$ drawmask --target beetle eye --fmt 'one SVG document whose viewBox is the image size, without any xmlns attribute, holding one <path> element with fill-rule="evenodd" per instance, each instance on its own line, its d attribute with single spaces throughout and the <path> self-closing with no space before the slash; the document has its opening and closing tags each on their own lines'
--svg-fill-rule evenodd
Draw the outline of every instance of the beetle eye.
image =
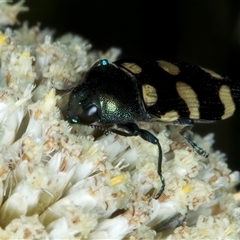
<svg viewBox="0 0 240 240">
<path fill-rule="evenodd" d="M 89 106 L 79 115 L 78 116 L 79 121 L 84 124 L 90 124 L 95 122 L 99 120 L 98 113 L 98 109 L 95 105 L 91 105 Z"/>
<path fill-rule="evenodd" d="M 93 105 L 91 105 L 86 108 L 85 107 L 83 111 L 83 108 L 80 106 L 78 106 L 78 110 L 77 112 L 73 112 L 75 111 L 69 109 L 67 113 L 69 121 L 72 123 L 79 124 L 77 123 L 89 125 L 89 124 L 99 121 L 98 110 L 97 106 Z M 75 108 L 74 110 L 76 110 Z"/>
</svg>

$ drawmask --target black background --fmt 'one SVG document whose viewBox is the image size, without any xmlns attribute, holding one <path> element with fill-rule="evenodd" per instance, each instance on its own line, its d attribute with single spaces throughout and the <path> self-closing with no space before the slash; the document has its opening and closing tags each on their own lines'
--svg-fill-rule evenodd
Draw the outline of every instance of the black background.
<svg viewBox="0 0 240 240">
<path fill-rule="evenodd" d="M 20 21 L 27 20 L 32 26 L 40 22 L 41 28 L 48 27 L 56 30 L 56 36 L 69 32 L 71 32 L 81 35 L 90 41 L 95 49 L 106 50 L 113 46 L 119 47 L 123 50 L 121 57 L 127 57 L 145 59 L 176 59 L 200 65 L 228 75 L 240 82 L 240 1 L 232 0 L 190 0 L 168 1 L 114 0 L 110 1 L 104 0 L 26 0 L 25 5 L 30 7 L 30 11 L 19 15 Z M 194 131 L 204 135 L 210 132 L 214 132 L 216 137 L 215 148 L 227 153 L 230 168 L 234 170 L 240 170 L 240 113 L 236 113 L 234 116 L 226 120 L 211 124 L 202 124 L 194 126 Z"/>
</svg>

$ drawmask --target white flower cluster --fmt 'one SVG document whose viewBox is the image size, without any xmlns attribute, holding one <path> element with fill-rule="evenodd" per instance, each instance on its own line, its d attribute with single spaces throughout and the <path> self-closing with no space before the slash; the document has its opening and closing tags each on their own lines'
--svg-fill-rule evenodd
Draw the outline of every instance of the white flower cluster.
<svg viewBox="0 0 240 240">
<path fill-rule="evenodd" d="M 18 30 L 7 28 L 0 33 L 0 187 L 0 239 L 137 239 L 238 239 L 240 235 L 240 210 L 234 197 L 234 188 L 239 181 L 239 173 L 230 171 L 227 166 L 224 154 L 212 150 L 213 134 L 203 137 L 193 136 L 194 141 L 209 153 L 209 158 L 204 158 L 198 155 L 184 142 L 177 127 L 148 123 L 139 123 L 141 127 L 150 130 L 159 140 L 163 150 L 163 173 L 166 183 L 165 191 L 157 201 L 153 197 L 162 184 L 156 171 L 158 152 L 157 147 L 137 137 L 124 137 L 113 134 L 103 135 L 94 140 L 86 127 L 76 125 L 71 127 L 64 119 L 59 106 L 67 103 L 67 99 L 57 95 L 56 89 L 65 90 L 76 85 L 89 67 L 100 58 L 107 58 L 111 61 L 117 57 L 120 51 L 116 49 L 110 49 L 107 53 L 91 52 L 89 43 L 80 37 L 68 34 L 53 42 L 53 33 L 49 30 L 41 30 L 37 27 L 29 28 L 25 22 Z M 0 25 L 16 23 L 16 14 L 25 8 L 22 1 L 14 5 L 0 2 Z"/>
</svg>

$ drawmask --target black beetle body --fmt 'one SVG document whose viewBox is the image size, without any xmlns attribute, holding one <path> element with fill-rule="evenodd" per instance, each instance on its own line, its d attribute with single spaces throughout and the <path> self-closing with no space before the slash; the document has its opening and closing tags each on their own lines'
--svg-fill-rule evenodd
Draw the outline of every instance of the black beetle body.
<svg viewBox="0 0 240 240">
<path fill-rule="evenodd" d="M 125 131 L 109 128 L 109 130 L 118 134 L 125 136 L 140 136 L 145 140 L 157 145 L 159 150 L 158 171 L 162 184 L 161 188 L 155 197 L 158 198 L 164 190 L 165 183 L 161 171 L 162 154 L 161 147 L 156 137 L 146 130 L 140 128 L 133 122 L 142 121 L 161 121 L 185 126 L 180 133 L 192 147 L 201 155 L 207 156 L 206 152 L 200 148 L 193 142 L 187 138 L 186 131 L 192 128 L 195 122 L 210 122 L 227 118 L 231 116 L 240 105 L 240 84 L 207 69 L 185 63 L 161 60 L 155 61 L 117 60 L 111 64 L 105 59 L 99 61 L 90 68 L 83 83 L 74 88 L 70 96 L 67 113 L 68 120 L 72 123 L 83 124 L 93 126 L 104 126 L 116 123 L 119 128 L 125 129 Z"/>
<path fill-rule="evenodd" d="M 90 123 L 97 122 L 101 124 L 126 123 L 133 122 L 137 120 L 142 120 L 144 121 L 151 118 L 149 114 L 147 113 L 141 100 L 141 96 L 138 90 L 138 84 L 132 76 L 111 64 L 106 65 L 108 66 L 93 66 L 87 74 L 85 82 L 75 88 L 72 92 L 69 100 L 68 117 L 70 121 L 74 119 L 79 123 L 87 124 Z M 97 118 L 91 119 L 93 118 L 89 117 L 93 115 Z M 96 106 L 96 113 L 94 110 L 94 106 Z"/>
</svg>

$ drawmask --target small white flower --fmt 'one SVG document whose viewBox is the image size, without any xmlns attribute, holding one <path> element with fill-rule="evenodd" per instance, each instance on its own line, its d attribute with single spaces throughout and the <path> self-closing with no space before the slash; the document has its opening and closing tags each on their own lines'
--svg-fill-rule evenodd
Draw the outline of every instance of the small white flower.
<svg viewBox="0 0 240 240">
<path fill-rule="evenodd" d="M 58 212 L 59 216 L 61 216 L 60 218 L 52 222 L 46 228 L 49 233 L 49 237 L 52 239 L 69 239 L 73 238 L 77 236 L 80 238 L 85 239 L 89 239 L 89 235 L 91 231 L 95 229 L 98 223 L 96 214 L 85 211 L 84 208 L 78 207 L 72 204 L 62 207 Z"/>
<path fill-rule="evenodd" d="M 19 12 L 24 11 L 28 11 L 28 7 L 23 6 L 24 2 L 24 0 L 22 0 L 17 3 L 12 5 L 8 4 L 9 0 L 7 0 L 6 3 L 2 2 L 1 4 L 0 2 L 0 25 L 13 25 L 20 22 L 17 20 L 17 16 Z"/>
<path fill-rule="evenodd" d="M 8 91 L 1 89 L 0 90 L 0 127 L 1 125 L 0 132 L 0 141 L 1 149 L 5 148 L 9 146 L 13 143 L 17 133 L 20 125 L 26 113 L 26 107 L 28 102 L 32 95 L 31 93 L 34 87 L 33 85 L 28 85 L 23 94 L 20 93 L 22 92 L 17 92 L 13 90 Z"/>
<path fill-rule="evenodd" d="M 3 239 L 44 239 L 48 240 L 49 238 L 48 234 L 45 229 L 43 225 L 40 223 L 37 215 L 34 215 L 30 217 L 22 216 L 19 218 L 14 220 L 4 229 L 0 228 L 0 238 Z"/>
</svg>

